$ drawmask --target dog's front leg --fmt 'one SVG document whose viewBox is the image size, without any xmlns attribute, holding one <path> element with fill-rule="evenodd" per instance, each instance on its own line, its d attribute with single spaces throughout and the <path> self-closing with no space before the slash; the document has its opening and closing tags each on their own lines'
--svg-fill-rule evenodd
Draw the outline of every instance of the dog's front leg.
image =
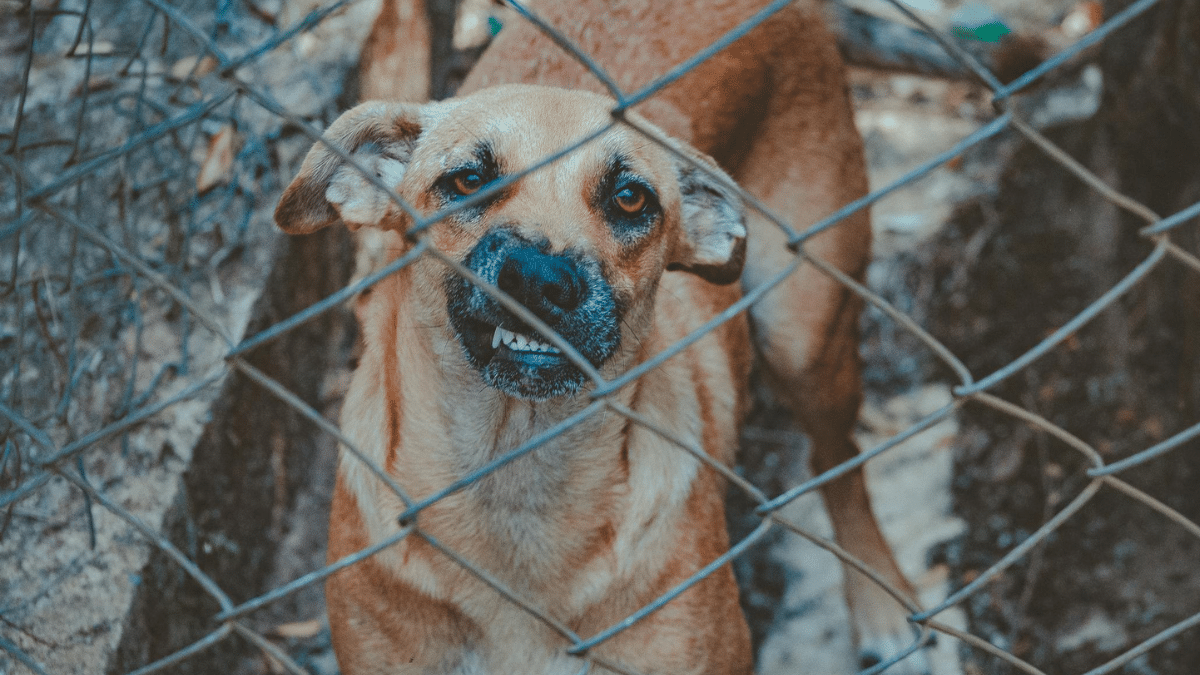
<svg viewBox="0 0 1200 675">
<path fill-rule="evenodd" d="M 482 675 L 487 671 L 484 657 L 477 646 L 483 642 L 483 631 L 480 625 L 452 603 L 419 590 L 422 582 L 436 586 L 441 580 L 421 576 L 424 565 L 408 571 L 415 579 L 397 573 L 403 559 L 415 557 L 437 558 L 438 554 L 419 544 L 420 539 L 406 539 L 393 547 L 336 572 L 326 581 L 326 600 L 331 631 L 341 671 L 345 675 Z M 353 479 L 347 477 L 347 466 L 342 466 L 332 501 L 327 559 L 330 563 L 367 548 L 371 542 L 366 523 L 373 516 L 363 511 L 379 508 L 371 500 L 357 498 L 350 489 Z"/>
</svg>

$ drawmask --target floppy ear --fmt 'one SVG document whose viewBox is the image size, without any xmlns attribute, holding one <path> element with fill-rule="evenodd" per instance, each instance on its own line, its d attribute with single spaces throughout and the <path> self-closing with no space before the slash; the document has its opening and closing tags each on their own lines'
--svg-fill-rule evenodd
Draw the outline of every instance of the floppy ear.
<svg viewBox="0 0 1200 675">
<path fill-rule="evenodd" d="M 705 167 L 706 171 L 681 158 L 676 159 L 681 199 L 681 235 L 666 269 L 688 271 L 716 284 L 727 284 L 739 279 L 744 264 L 746 229 L 744 211 L 740 198 L 728 187 L 733 181 L 709 159 L 694 151 L 686 153 Z"/>
<path fill-rule="evenodd" d="M 402 217 L 402 211 L 390 197 L 367 179 L 359 169 L 346 163 L 324 143 L 318 141 L 308 153 L 297 176 L 284 192 L 274 214 L 276 225 L 289 234 L 307 234 L 320 229 L 340 219 L 353 230 L 363 226 L 378 226 Z M 374 101 L 361 104 L 341 115 L 323 134 L 327 140 L 344 151 L 357 163 L 394 191 L 410 161 L 422 128 L 422 105 Z"/>
</svg>

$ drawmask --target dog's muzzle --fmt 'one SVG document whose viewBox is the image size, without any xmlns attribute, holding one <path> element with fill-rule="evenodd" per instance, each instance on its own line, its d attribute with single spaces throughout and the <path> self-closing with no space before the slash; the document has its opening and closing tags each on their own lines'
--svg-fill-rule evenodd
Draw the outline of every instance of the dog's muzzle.
<svg viewBox="0 0 1200 675">
<path fill-rule="evenodd" d="M 514 299 L 549 326 L 593 365 L 599 368 L 616 350 L 620 341 L 620 308 L 596 261 L 570 253 L 550 253 L 548 242 L 532 242 L 507 229 L 497 228 L 480 240 L 463 261 L 470 270 Z M 545 338 L 477 286 L 453 273 L 447 279 L 448 317 L 469 362 L 491 386 L 518 397 L 539 400 L 576 392 L 585 381 L 585 375 Z"/>
</svg>

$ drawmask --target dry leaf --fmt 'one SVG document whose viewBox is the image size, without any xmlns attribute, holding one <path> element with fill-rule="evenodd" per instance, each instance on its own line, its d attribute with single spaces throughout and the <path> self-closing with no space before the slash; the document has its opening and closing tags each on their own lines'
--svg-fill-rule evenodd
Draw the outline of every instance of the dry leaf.
<svg viewBox="0 0 1200 675">
<path fill-rule="evenodd" d="M 262 21 L 272 26 L 276 25 L 278 18 L 277 13 L 261 7 L 256 3 L 248 0 L 245 4 L 248 10 Z"/>
<path fill-rule="evenodd" d="M 229 180 L 234 157 L 235 133 L 232 125 L 225 125 L 211 140 L 205 157 L 200 166 L 200 170 L 197 179 L 197 193 L 203 194 L 212 188 Z"/>
<path fill-rule="evenodd" d="M 217 67 L 217 60 L 210 55 L 198 56 L 194 55 L 182 58 L 175 63 L 171 68 L 171 75 L 174 80 L 184 80 L 190 76 L 197 79 L 202 77 L 212 72 Z"/>
<path fill-rule="evenodd" d="M 85 83 L 81 81 L 71 92 L 72 97 L 81 97 L 85 92 L 89 94 L 112 89 L 116 87 L 117 83 L 109 77 L 101 75 L 92 77 Z"/>
<path fill-rule="evenodd" d="M 1101 2 L 1094 0 L 1077 3 L 1063 20 L 1060 25 L 1060 29 L 1068 39 L 1077 39 L 1097 28 L 1104 21 L 1104 14 Z"/>
<path fill-rule="evenodd" d="M 1152 440 L 1157 441 L 1162 440 L 1165 436 L 1165 427 L 1163 419 L 1158 416 L 1153 416 L 1144 421 L 1141 428 L 1146 433 L 1150 436 Z"/>
<path fill-rule="evenodd" d="M 262 660 L 259 672 L 268 675 L 288 675 L 289 671 L 282 663 L 268 652 L 264 651 L 261 654 Z"/>
<path fill-rule="evenodd" d="M 104 56 L 113 54 L 115 50 L 114 44 L 110 42 L 101 40 L 97 40 L 89 44 L 82 41 L 74 50 L 72 55 L 78 57 L 90 55 L 99 56 Z"/>
<path fill-rule="evenodd" d="M 274 634 L 282 638 L 289 639 L 304 639 L 316 636 L 323 629 L 320 620 L 314 619 L 312 620 L 286 623 L 278 626 L 273 630 Z"/>
</svg>

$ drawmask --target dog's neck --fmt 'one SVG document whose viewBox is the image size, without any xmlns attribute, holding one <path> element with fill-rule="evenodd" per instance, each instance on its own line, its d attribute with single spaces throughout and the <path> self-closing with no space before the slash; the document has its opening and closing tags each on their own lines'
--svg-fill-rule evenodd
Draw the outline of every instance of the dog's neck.
<svg viewBox="0 0 1200 675">
<path fill-rule="evenodd" d="M 520 400 L 489 386 L 471 369 L 449 330 L 412 307 L 369 312 L 364 325 L 366 347 L 344 406 L 360 419 L 342 419 L 348 434 L 364 452 L 383 467 L 419 502 L 455 482 L 477 476 L 468 486 L 431 506 L 418 516 L 418 523 L 436 533 L 438 522 L 470 523 L 452 528 L 460 540 L 444 542 L 472 559 L 490 560 L 530 580 L 578 553 L 564 548 L 587 544 L 587 533 L 607 527 L 615 494 L 625 490 L 629 459 L 622 452 L 628 421 L 610 410 L 603 408 L 487 474 L 477 474 L 593 404 L 586 392 L 538 401 Z M 380 504 L 372 529 L 376 541 L 395 529 L 395 515 L 405 508 L 357 460 L 345 459 L 342 470 L 352 491 L 362 495 L 359 504 Z M 403 273 L 382 283 L 376 292 L 408 297 Z M 614 394 L 615 402 L 633 407 L 641 380 Z M 639 357 L 636 353 L 620 354 L 623 369 Z M 564 529 L 583 536 L 562 536 Z"/>
<path fill-rule="evenodd" d="M 626 420 L 604 407 L 555 434 L 555 429 L 593 404 L 586 392 L 539 401 L 517 399 L 483 384 L 473 372 L 465 377 L 446 377 L 438 411 L 446 437 L 436 450 L 427 446 L 417 452 L 437 452 L 441 458 L 440 474 L 457 480 L 479 477 L 447 503 L 443 516 L 459 522 L 474 522 L 474 528 L 455 527 L 448 530 L 458 533 L 474 530 L 469 537 L 460 537 L 453 545 L 472 559 L 481 561 L 512 584 L 528 592 L 557 585 L 552 576 L 572 567 L 564 562 L 577 558 L 606 527 L 611 532 L 612 508 L 626 488 L 628 458 L 621 456 Z M 615 395 L 622 403 L 629 404 L 639 383 Z M 514 454 L 520 455 L 483 476 L 479 474 Z M 444 367 L 443 374 L 457 369 Z"/>
<path fill-rule="evenodd" d="M 535 515 L 548 513 L 567 494 L 577 501 L 599 490 L 608 490 L 616 480 L 621 459 L 613 449 L 622 447 L 620 438 L 626 422 L 609 409 L 587 410 L 594 403 L 586 391 L 538 401 L 519 399 L 484 384 L 477 374 L 464 363 L 452 363 L 452 356 L 442 357 L 444 390 L 439 411 L 447 437 L 449 469 L 463 478 L 514 455 L 519 456 L 467 488 L 482 508 L 491 511 Z M 637 383 L 615 395 L 618 403 L 629 404 L 637 390 Z"/>
</svg>

